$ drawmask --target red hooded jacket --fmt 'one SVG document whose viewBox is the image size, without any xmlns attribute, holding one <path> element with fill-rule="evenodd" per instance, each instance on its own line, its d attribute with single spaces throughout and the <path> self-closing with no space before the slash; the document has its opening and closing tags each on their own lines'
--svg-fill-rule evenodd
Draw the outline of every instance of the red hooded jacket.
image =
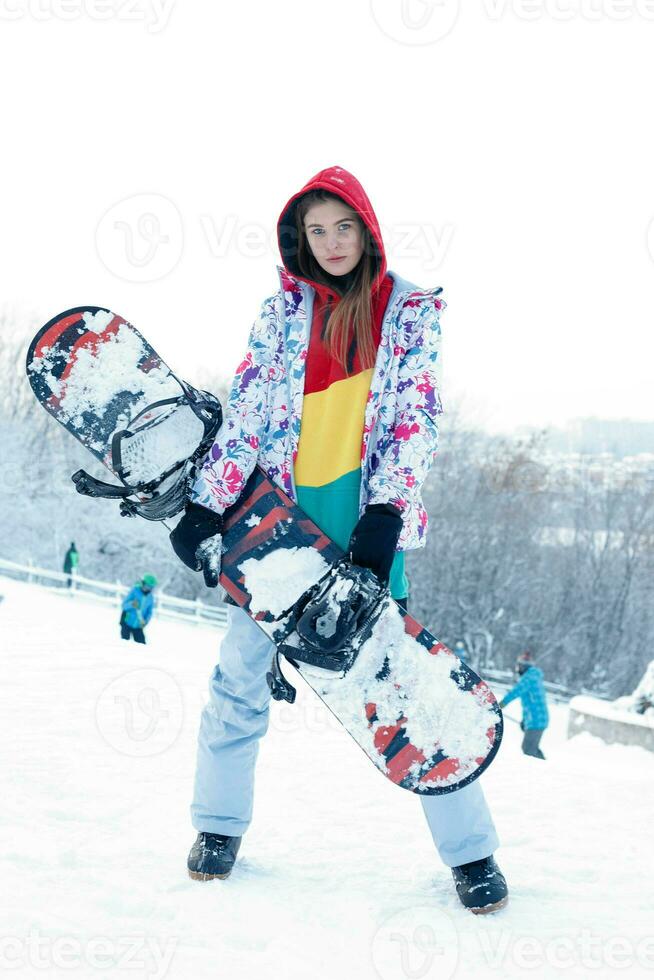
<svg viewBox="0 0 654 980">
<path fill-rule="evenodd" d="M 365 223 L 371 234 L 374 248 L 374 257 L 377 268 L 371 291 L 375 293 L 383 281 L 387 271 L 386 257 L 381 232 L 377 218 L 365 191 L 359 181 L 345 169 L 337 166 L 332 166 L 321 171 L 309 180 L 304 187 L 290 198 L 282 210 L 277 225 L 278 243 L 285 269 L 297 278 L 312 285 L 320 293 L 330 292 L 329 288 L 301 274 L 297 259 L 297 234 L 295 213 L 299 199 L 309 191 L 321 189 L 338 195 L 352 210 L 356 211 Z"/>
<path fill-rule="evenodd" d="M 318 377 L 325 378 L 327 371 L 332 382 L 346 377 L 345 372 L 333 361 L 321 347 L 314 343 L 314 338 L 320 337 L 327 303 L 334 304 L 352 281 L 354 271 L 346 276 L 333 276 L 323 271 L 325 279 L 334 281 L 331 286 L 302 274 L 298 263 L 297 246 L 296 208 L 301 197 L 310 191 L 322 189 L 338 195 L 346 205 L 358 214 L 369 230 L 373 244 L 373 256 L 376 270 L 371 289 L 371 303 L 373 319 L 373 338 L 376 349 L 381 335 L 381 325 L 392 290 L 392 278 L 388 275 L 386 257 L 380 227 L 375 213 L 364 189 L 356 177 L 342 167 L 332 166 L 319 172 L 288 200 L 280 214 L 277 225 L 278 244 L 285 269 L 296 278 L 311 285 L 316 292 L 312 315 L 312 341 L 307 366 L 306 391 L 312 391 L 325 385 L 319 383 Z M 359 368 L 358 357 L 349 367 L 351 373 Z"/>
</svg>

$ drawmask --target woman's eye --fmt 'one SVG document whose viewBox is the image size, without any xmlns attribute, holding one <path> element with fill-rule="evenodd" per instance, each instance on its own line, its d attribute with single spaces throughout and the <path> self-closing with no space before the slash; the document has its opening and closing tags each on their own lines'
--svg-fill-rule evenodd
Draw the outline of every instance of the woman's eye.
<svg viewBox="0 0 654 980">
<path fill-rule="evenodd" d="M 344 223 L 339 226 L 339 230 L 343 230 L 347 231 L 351 229 L 352 225 L 349 223 Z"/>
</svg>

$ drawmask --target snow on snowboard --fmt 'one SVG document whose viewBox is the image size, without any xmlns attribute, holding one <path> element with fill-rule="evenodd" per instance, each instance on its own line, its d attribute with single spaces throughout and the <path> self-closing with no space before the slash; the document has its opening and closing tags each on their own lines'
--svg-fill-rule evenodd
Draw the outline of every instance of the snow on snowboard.
<svg viewBox="0 0 654 980">
<path fill-rule="evenodd" d="M 280 671 L 280 654 L 284 654 L 379 769 L 394 784 L 423 795 L 448 793 L 476 779 L 493 760 L 502 739 L 503 717 L 495 696 L 483 680 L 392 600 L 372 573 L 351 564 L 343 553 L 257 466 L 237 503 L 226 512 L 220 584 L 272 639 L 277 648 L 268 677 L 274 697 L 294 700 L 294 690 Z M 160 521 L 181 513 L 199 461 L 206 455 L 222 422 L 221 405 L 216 397 L 180 381 L 132 325 L 107 309 L 89 306 L 71 309 L 50 320 L 33 339 L 27 357 L 27 374 L 35 395 L 41 405 L 120 480 L 113 485 L 79 470 L 72 478 L 81 494 L 119 499 L 122 513 Z M 338 630 L 344 621 L 357 623 L 346 642 Z"/>
</svg>

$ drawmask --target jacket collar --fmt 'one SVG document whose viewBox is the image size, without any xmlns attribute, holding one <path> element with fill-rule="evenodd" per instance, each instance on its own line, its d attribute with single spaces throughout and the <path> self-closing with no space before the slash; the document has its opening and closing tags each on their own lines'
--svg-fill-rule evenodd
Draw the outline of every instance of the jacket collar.
<svg viewBox="0 0 654 980">
<path fill-rule="evenodd" d="M 422 289 L 389 268 L 387 271 L 393 280 L 393 288 L 388 303 L 387 312 L 399 296 L 408 293 L 413 294 L 416 298 L 439 295 L 442 291 L 442 286 Z M 282 265 L 276 265 L 281 287 L 283 293 L 289 292 L 312 298 L 316 291 L 309 283 L 292 275 Z"/>
</svg>

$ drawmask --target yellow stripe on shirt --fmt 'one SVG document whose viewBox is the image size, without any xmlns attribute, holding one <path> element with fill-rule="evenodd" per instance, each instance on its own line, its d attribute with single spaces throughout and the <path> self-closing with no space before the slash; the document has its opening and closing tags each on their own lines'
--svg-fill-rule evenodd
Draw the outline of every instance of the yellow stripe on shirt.
<svg viewBox="0 0 654 980">
<path fill-rule="evenodd" d="M 298 451 L 294 467 L 295 482 L 306 486 L 320 486 L 331 482 L 360 467 L 361 463 L 360 455 L 365 417 L 365 410 L 373 372 L 372 368 L 333 383 L 326 389 L 304 395 Z"/>
</svg>

